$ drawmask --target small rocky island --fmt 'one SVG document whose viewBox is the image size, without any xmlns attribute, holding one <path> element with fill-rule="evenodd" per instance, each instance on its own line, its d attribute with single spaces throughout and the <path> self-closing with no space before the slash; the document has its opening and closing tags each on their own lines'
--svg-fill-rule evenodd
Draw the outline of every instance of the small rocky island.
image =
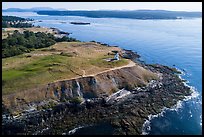
<svg viewBox="0 0 204 137">
<path fill-rule="evenodd" d="M 70 22 L 70 24 L 79 25 L 90 25 L 92 23 L 82 22 Z"/>
<path fill-rule="evenodd" d="M 53 75 L 53 81 L 49 81 L 51 78 L 43 84 L 33 85 L 26 90 L 24 86 L 21 90 L 11 87 L 9 90 L 17 90 L 9 94 L 4 94 L 2 98 L 2 135 L 14 135 L 18 134 L 27 135 L 64 135 L 75 134 L 73 129 L 87 127 L 99 127 L 108 129 L 106 134 L 117 135 L 138 135 L 142 133 L 142 126 L 150 114 L 157 114 L 161 112 L 164 107 L 170 108 L 176 104 L 179 100 L 183 100 L 185 96 L 189 96 L 192 92 L 189 87 L 185 86 L 184 81 L 179 78 L 177 69 L 157 64 L 146 64 L 139 61 L 139 56 L 137 53 L 117 47 L 112 47 L 108 45 L 102 45 L 96 42 L 62 42 L 40 51 L 28 54 L 32 57 L 35 56 L 49 56 L 49 58 L 53 58 L 52 62 L 44 61 L 47 71 Z M 115 53 L 111 51 L 117 51 L 120 60 L 110 62 L 103 60 L 109 58 L 114 57 Z M 65 64 L 64 60 L 69 60 L 70 64 Z M 3 68 L 9 67 L 9 60 L 6 66 L 3 65 Z M 3 91 L 9 89 L 3 87 Z M 63 72 L 66 77 L 62 78 Z M 80 67 L 75 66 L 80 64 Z"/>
</svg>

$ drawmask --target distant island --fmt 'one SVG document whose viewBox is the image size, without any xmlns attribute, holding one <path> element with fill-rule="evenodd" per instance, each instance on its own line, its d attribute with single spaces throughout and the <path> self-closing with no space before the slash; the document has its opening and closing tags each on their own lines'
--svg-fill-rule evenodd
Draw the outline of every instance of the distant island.
<svg viewBox="0 0 204 137">
<path fill-rule="evenodd" d="M 129 11 L 115 10 L 105 11 L 100 10 L 96 11 L 88 11 L 84 10 L 78 11 L 57 11 L 52 10 L 54 11 L 37 11 L 36 13 L 40 15 L 44 15 L 61 16 L 82 16 L 96 18 L 121 18 L 140 19 L 144 19 L 142 20 L 151 19 L 173 19 L 192 18 L 197 18 L 202 17 L 202 12 L 194 12 L 176 11 L 157 10 L 135 10 Z"/>
<path fill-rule="evenodd" d="M 45 11 L 50 11 L 54 10 L 57 11 L 55 10 L 62 11 L 67 10 L 62 8 L 58 9 L 54 9 L 49 7 L 35 7 L 33 8 L 24 9 L 20 8 L 14 8 L 2 9 L 2 12 L 30 12 Z"/>
<path fill-rule="evenodd" d="M 90 23 L 82 22 L 70 22 L 70 24 L 79 25 L 90 25 Z"/>
<path fill-rule="evenodd" d="M 121 18 L 140 19 L 144 20 L 153 19 L 173 19 L 192 18 L 198 18 L 202 17 L 202 12 L 196 12 L 178 11 L 158 10 L 98 10 L 94 11 L 82 10 L 73 10 L 59 9 L 55 9 L 47 7 L 35 7 L 37 8 L 25 9 L 17 8 L 13 8 L 3 9 L 2 12 L 35 12 L 40 15 L 44 15 L 61 16 L 81 16 L 95 18 Z"/>
</svg>

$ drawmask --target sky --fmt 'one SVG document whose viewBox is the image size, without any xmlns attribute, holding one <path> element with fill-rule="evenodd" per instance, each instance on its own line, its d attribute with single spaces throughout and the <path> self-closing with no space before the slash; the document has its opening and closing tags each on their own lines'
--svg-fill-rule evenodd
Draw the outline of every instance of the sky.
<svg viewBox="0 0 204 137">
<path fill-rule="evenodd" d="M 24 8 L 42 7 L 49 7 L 57 9 L 59 8 L 63 8 L 69 10 L 136 10 L 143 9 L 160 10 L 164 10 L 183 11 L 202 11 L 202 2 L 2 2 L 2 9 L 13 8 L 19 8 L 26 9 Z"/>
</svg>

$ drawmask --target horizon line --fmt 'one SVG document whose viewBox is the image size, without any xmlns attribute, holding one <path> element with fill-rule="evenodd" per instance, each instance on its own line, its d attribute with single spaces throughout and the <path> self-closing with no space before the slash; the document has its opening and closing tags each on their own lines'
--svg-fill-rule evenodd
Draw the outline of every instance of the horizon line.
<svg viewBox="0 0 204 137">
<path fill-rule="evenodd" d="M 181 11 L 186 12 L 203 12 L 201 11 L 193 11 L 179 10 L 172 10 L 158 9 L 91 9 L 93 10 L 87 9 L 74 9 L 70 10 L 63 8 L 59 8 L 45 7 L 39 7 L 25 8 L 17 8 L 13 7 L 15 8 L 9 8 L 3 9 L 2 7 L 2 10 L 15 9 L 21 9 L 25 10 L 25 9 L 40 8 L 49 8 L 54 10 L 40 10 L 43 11 L 51 11 L 55 10 L 60 11 L 103 11 L 101 10 L 106 11 L 131 11 L 146 10 L 152 10 L 157 11 L 155 10 L 160 11 L 158 10 L 163 11 L 178 11 L 179 13 L 179 11 L 183 12 Z M 59 9 L 64 9 L 62 10 Z"/>
</svg>

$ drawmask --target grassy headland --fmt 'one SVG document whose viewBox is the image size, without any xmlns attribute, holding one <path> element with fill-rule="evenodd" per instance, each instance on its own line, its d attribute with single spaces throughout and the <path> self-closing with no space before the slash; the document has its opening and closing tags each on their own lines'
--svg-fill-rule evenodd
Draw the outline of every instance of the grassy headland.
<svg viewBox="0 0 204 137">
<path fill-rule="evenodd" d="M 38 49 L 34 51 L 20 55 L 2 59 L 2 78 L 3 84 L 2 86 L 3 90 L 3 94 L 7 94 L 12 93 L 18 91 L 24 90 L 52 82 L 62 79 L 68 79 L 85 75 L 89 75 L 113 68 L 118 66 L 122 66 L 128 64 L 130 60 L 122 59 L 118 61 L 110 62 L 105 61 L 104 59 L 109 58 L 113 58 L 114 55 L 109 54 L 112 50 L 116 50 L 120 51 L 120 49 L 116 47 L 109 47 L 105 46 L 95 43 L 89 42 L 91 43 L 77 42 L 61 42 L 47 48 Z"/>
</svg>

